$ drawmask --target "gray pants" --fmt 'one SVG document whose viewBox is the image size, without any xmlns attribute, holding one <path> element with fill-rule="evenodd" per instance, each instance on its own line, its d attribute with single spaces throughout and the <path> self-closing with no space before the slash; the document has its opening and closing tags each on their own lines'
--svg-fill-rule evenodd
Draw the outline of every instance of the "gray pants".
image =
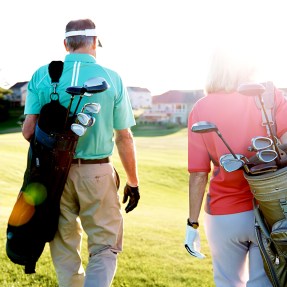
<svg viewBox="0 0 287 287">
<path fill-rule="evenodd" d="M 72 164 L 61 200 L 61 212 L 58 230 L 54 239 L 50 244 L 51 254 L 57 275 L 60 287 L 109 287 L 111 284 L 116 271 L 117 261 L 117 253 L 121 252 L 122 248 L 123 220 L 121 212 L 115 171 L 110 163 L 104 164 Z M 87 233 L 88 240 L 89 261 L 85 272 L 82 264 L 81 255 L 81 249 L 83 230 Z"/>
<path fill-rule="evenodd" d="M 205 214 L 204 219 L 205 231 L 211 251 L 214 271 L 214 280 L 217 287 L 273 287 L 264 271 L 263 263 L 257 243 L 254 228 L 254 216 L 253 211 L 227 215 L 213 215 Z"/>
</svg>

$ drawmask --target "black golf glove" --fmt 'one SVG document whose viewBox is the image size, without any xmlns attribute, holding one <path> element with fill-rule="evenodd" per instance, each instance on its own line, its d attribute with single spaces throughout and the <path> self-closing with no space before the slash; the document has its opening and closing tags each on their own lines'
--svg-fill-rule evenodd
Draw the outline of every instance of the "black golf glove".
<svg viewBox="0 0 287 287">
<path fill-rule="evenodd" d="M 139 189 L 139 187 L 132 187 L 127 184 L 126 185 L 124 189 L 124 194 L 122 203 L 126 203 L 129 197 L 129 201 L 128 204 L 125 209 L 126 213 L 127 213 L 133 210 L 137 205 L 140 198 Z"/>
</svg>

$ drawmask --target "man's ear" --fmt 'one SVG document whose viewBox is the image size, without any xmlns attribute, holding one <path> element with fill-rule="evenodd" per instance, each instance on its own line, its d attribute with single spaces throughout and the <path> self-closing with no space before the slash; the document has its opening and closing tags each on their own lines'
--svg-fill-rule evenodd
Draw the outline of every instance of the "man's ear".
<svg viewBox="0 0 287 287">
<path fill-rule="evenodd" d="M 97 37 L 93 37 L 93 44 L 92 48 L 95 50 L 97 46 Z"/>
<path fill-rule="evenodd" d="M 69 48 L 67 46 L 66 39 L 64 39 L 64 45 L 67 52 L 69 51 Z"/>
</svg>

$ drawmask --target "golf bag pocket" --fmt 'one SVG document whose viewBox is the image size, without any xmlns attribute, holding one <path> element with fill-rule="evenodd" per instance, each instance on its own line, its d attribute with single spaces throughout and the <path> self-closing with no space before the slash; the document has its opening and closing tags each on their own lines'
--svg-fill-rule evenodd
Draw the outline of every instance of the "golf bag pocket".
<svg viewBox="0 0 287 287">
<path fill-rule="evenodd" d="M 271 232 L 270 236 L 273 242 L 275 247 L 278 254 L 283 255 L 286 260 L 287 258 L 287 222 L 286 218 L 275 223 L 272 228 L 272 232 Z"/>
<path fill-rule="evenodd" d="M 287 167 L 285 167 L 273 172 L 266 173 L 261 175 L 244 175 L 249 184 L 251 190 L 259 206 L 259 208 L 270 231 L 272 230 L 273 224 L 286 218 L 287 218 Z"/>
<path fill-rule="evenodd" d="M 51 149 L 55 146 L 56 140 L 55 138 L 50 136 L 50 135 L 46 133 L 39 127 L 38 122 L 35 129 L 35 136 L 36 140 L 42 144 L 44 146 L 50 149 Z"/>
<path fill-rule="evenodd" d="M 65 129 L 67 113 L 68 112 L 67 108 L 60 104 L 59 100 L 51 100 L 50 102 L 46 104 L 42 107 L 39 115 L 38 124 L 42 131 L 46 132 L 47 133 L 55 132 L 59 133 L 64 131 Z"/>
<path fill-rule="evenodd" d="M 267 238 L 259 225 L 255 225 L 255 230 L 258 244 L 263 261 L 264 269 L 270 281 L 274 287 L 286 287 L 287 281 L 287 277 L 286 258 L 281 251 L 282 241 L 282 237 L 286 235 L 286 229 L 285 227 L 283 233 L 281 233 L 276 229 L 274 229 L 274 234 L 270 234 L 270 238 L 268 235 Z M 282 220 L 284 221 L 284 226 L 287 226 L 286 220 Z M 271 238 L 274 237 L 274 240 Z M 286 251 L 283 252 L 286 254 Z M 280 240 L 277 239 L 280 238 Z"/>
<path fill-rule="evenodd" d="M 45 232 L 46 225 L 43 219 L 43 212 L 40 210 L 44 210 L 46 205 L 45 203 L 40 206 L 36 206 L 30 203 L 29 202 L 29 192 L 22 192 L 21 190 L 8 221 L 6 247 L 6 254 L 11 261 L 16 264 L 25 265 L 25 274 L 35 273 L 35 269 L 36 263 L 44 249 L 46 240 L 43 239 Z"/>
</svg>

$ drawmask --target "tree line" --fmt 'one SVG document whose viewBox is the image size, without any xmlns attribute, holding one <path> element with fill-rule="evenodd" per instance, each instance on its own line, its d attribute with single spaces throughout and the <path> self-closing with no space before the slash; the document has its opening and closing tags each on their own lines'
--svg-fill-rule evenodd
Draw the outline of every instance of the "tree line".
<svg viewBox="0 0 287 287">
<path fill-rule="evenodd" d="M 1 122 L 5 121 L 9 119 L 9 112 L 10 102 L 6 99 L 5 98 L 6 95 L 12 94 L 13 91 L 8 89 L 5 89 L 0 87 L 0 122 Z"/>
</svg>

